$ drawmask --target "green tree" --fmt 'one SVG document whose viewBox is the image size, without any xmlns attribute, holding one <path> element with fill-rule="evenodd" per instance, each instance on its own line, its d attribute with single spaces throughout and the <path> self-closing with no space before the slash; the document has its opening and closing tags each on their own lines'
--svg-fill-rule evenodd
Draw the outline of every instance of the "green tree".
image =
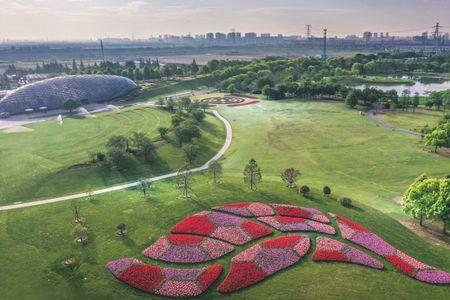
<svg viewBox="0 0 450 300">
<path fill-rule="evenodd" d="M 349 92 L 345 100 L 345 104 L 351 108 L 353 108 L 357 105 L 358 101 L 358 97 L 357 93 L 353 90 Z"/>
<path fill-rule="evenodd" d="M 187 146 L 186 144 L 183 148 L 184 155 L 187 163 L 192 164 L 194 163 L 200 153 L 200 150 L 198 146 L 197 145 L 189 144 Z"/>
<path fill-rule="evenodd" d="M 166 140 L 168 139 L 168 134 L 170 130 L 169 128 L 165 127 L 160 127 L 159 126 L 158 131 L 160 135 L 161 139 Z"/>
<path fill-rule="evenodd" d="M 108 156 L 110 161 L 117 167 L 121 167 L 125 160 L 125 155 L 127 151 L 128 147 L 128 140 L 126 137 L 120 136 L 113 136 L 107 141 L 106 146 L 108 149 Z"/>
<path fill-rule="evenodd" d="M 213 161 L 209 166 L 209 172 L 212 178 L 213 183 L 216 184 L 220 182 L 220 177 L 222 173 L 222 164 L 218 161 Z"/>
<path fill-rule="evenodd" d="M 191 73 L 193 74 L 197 74 L 199 72 L 199 68 L 197 64 L 195 59 L 193 59 L 191 66 Z"/>
<path fill-rule="evenodd" d="M 146 161 L 150 161 L 154 159 L 155 155 L 155 146 L 151 139 L 144 133 L 140 132 L 133 132 L 131 139 L 132 143 L 136 148 L 138 152 L 144 156 L 144 160 Z"/>
<path fill-rule="evenodd" d="M 436 218 L 440 219 L 443 223 L 443 233 L 447 235 L 447 230 L 450 225 L 450 178 L 444 178 L 439 180 L 439 190 L 434 193 L 438 195 L 432 207 L 433 215 Z"/>
<path fill-rule="evenodd" d="M 426 146 L 429 146 L 434 147 L 434 152 L 437 153 L 438 148 L 443 147 L 445 147 L 448 143 L 449 136 L 447 131 L 442 127 L 444 126 L 440 126 L 433 130 L 429 133 L 424 136 L 424 141 Z"/>
<path fill-rule="evenodd" d="M 296 169 L 292 168 L 288 168 L 281 173 L 281 177 L 284 182 L 286 182 L 288 188 L 295 188 L 296 186 L 296 182 L 298 178 L 299 175 L 300 177 L 300 171 Z"/>
<path fill-rule="evenodd" d="M 139 180 L 139 187 L 142 193 L 144 198 L 147 198 L 148 195 L 150 190 L 153 185 L 153 181 L 152 181 L 148 179 L 143 179 Z"/>
<path fill-rule="evenodd" d="M 247 183 L 248 187 L 251 191 L 255 191 L 257 190 L 257 186 L 262 180 L 262 175 L 261 170 L 257 163 L 255 159 L 251 159 L 247 165 L 245 166 L 243 174 L 244 174 L 244 182 Z"/>
<path fill-rule="evenodd" d="M 177 125 L 174 130 L 175 135 L 177 138 L 180 148 L 185 143 L 190 143 L 195 138 L 200 138 L 201 134 L 200 129 L 195 122 L 190 120 L 187 120 L 180 123 L 178 127 Z"/>
<path fill-rule="evenodd" d="M 414 114 L 415 112 L 418 107 L 420 103 L 420 96 L 418 92 L 416 92 L 412 100 L 412 106 Z"/>
<path fill-rule="evenodd" d="M 423 221 L 429 218 L 433 215 L 432 206 L 435 201 L 434 196 L 434 192 L 439 189 L 439 185 L 437 181 L 431 180 L 425 176 L 422 175 L 411 185 L 405 193 L 403 199 L 403 211 L 414 218 L 419 220 L 420 226 L 423 226 Z"/>
<path fill-rule="evenodd" d="M 119 224 L 117 227 L 118 231 L 118 235 L 123 237 L 126 236 L 127 232 L 126 227 L 127 226 L 123 223 Z"/>
<path fill-rule="evenodd" d="M 79 107 L 79 105 L 77 101 L 70 99 L 66 101 L 63 104 L 64 109 L 69 111 L 69 113 L 70 113 L 74 112 L 72 111 Z"/>
</svg>

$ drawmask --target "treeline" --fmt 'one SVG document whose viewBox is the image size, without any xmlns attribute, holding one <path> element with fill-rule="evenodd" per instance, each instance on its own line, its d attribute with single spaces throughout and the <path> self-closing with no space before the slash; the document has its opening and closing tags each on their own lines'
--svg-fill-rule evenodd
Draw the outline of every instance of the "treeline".
<svg viewBox="0 0 450 300">
<path fill-rule="evenodd" d="M 126 77 L 136 81 L 144 80 L 179 77 L 183 77 L 198 74 L 199 68 L 194 58 L 191 64 L 168 64 L 161 66 L 158 60 L 145 59 L 141 59 L 137 62 L 130 60 L 123 63 L 108 61 L 92 64 L 83 62 L 83 60 L 78 61 L 74 60 L 70 66 L 66 63 L 61 63 L 55 60 L 49 63 L 37 63 L 35 68 L 19 69 L 13 64 L 9 65 L 3 75 L 13 75 L 24 76 L 28 74 L 44 73 L 47 74 L 64 74 L 77 75 L 86 74 L 109 75 L 118 75 Z"/>
<path fill-rule="evenodd" d="M 249 92 L 257 94 L 264 94 L 267 98 L 276 100 L 292 96 L 305 96 L 309 97 L 322 96 L 345 97 L 348 90 L 341 80 L 343 76 L 401 74 L 401 75 L 414 73 L 433 72 L 439 73 L 450 72 L 450 53 L 431 54 L 413 53 L 392 54 L 386 53 L 365 55 L 360 53 L 352 57 L 340 57 L 324 59 L 311 57 L 303 57 L 293 59 L 274 57 L 247 62 L 239 61 L 223 61 L 213 60 L 198 70 L 200 74 L 211 74 L 213 78 L 219 82 L 219 89 L 230 92 Z"/>
</svg>

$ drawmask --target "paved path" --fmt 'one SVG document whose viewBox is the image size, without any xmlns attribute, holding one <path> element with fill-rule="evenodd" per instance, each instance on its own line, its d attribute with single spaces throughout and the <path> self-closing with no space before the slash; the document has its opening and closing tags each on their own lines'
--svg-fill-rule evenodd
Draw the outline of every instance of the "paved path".
<svg viewBox="0 0 450 300">
<path fill-rule="evenodd" d="M 369 119 L 375 123 L 376 124 L 382 127 L 407 134 L 413 135 L 416 136 L 420 137 L 423 135 L 419 132 L 418 132 L 411 130 L 405 129 L 394 125 L 390 123 L 385 122 L 379 119 L 376 115 L 374 111 L 369 111 L 367 115 Z"/>
<path fill-rule="evenodd" d="M 98 195 L 126 189 L 138 186 L 140 181 L 124 184 L 110 187 L 99 190 L 94 191 L 90 193 L 83 193 L 71 195 L 55 198 L 23 203 L 16 204 L 4 206 L 0 206 L 0 211 L 5 211 L 29 207 L 42 205 L 65 201 L 86 197 L 90 195 Z M 215 161 L 221 158 L 229 148 L 231 144 L 233 135 L 231 124 L 215 110 L 211 110 L 218 119 L 219 119 L 225 124 L 226 128 L 226 137 L 225 142 L 223 146 L 216 155 L 203 165 L 199 167 L 189 170 L 192 172 L 199 172 L 208 169 L 210 164 Z M 154 182 L 178 176 L 178 172 L 167 174 L 151 178 L 148 179 Z"/>
</svg>

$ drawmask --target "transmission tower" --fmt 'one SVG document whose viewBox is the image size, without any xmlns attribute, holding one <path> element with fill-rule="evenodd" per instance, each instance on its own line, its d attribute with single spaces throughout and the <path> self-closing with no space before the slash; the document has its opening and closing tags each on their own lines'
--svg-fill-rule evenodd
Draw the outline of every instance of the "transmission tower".
<svg viewBox="0 0 450 300">
<path fill-rule="evenodd" d="M 433 37 L 436 43 L 436 52 L 439 48 L 441 37 L 440 29 L 442 28 L 442 27 L 438 21 L 435 26 L 431 27 L 434 29 Z"/>
<path fill-rule="evenodd" d="M 307 25 L 306 26 L 306 36 L 308 40 L 311 39 L 311 30 L 312 26 L 309 24 Z"/>
<path fill-rule="evenodd" d="M 324 42 L 323 49 L 323 58 L 327 58 L 327 28 L 324 28 L 323 33 L 323 38 Z"/>
</svg>

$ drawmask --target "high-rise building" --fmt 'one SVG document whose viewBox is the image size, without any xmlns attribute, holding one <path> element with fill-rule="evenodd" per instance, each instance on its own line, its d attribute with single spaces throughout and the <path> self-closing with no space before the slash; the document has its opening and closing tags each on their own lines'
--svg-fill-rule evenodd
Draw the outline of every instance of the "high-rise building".
<svg viewBox="0 0 450 300">
<path fill-rule="evenodd" d="M 206 35 L 206 39 L 211 40 L 215 39 L 214 38 L 214 33 L 207 33 Z"/>
<path fill-rule="evenodd" d="M 244 37 L 246 38 L 244 39 L 255 39 L 257 38 L 257 34 L 254 32 L 248 32 L 250 33 L 245 33 Z"/>
<path fill-rule="evenodd" d="M 371 41 L 372 40 L 372 36 L 373 36 L 372 32 L 364 32 L 363 35 L 363 40 L 367 42 Z"/>
<path fill-rule="evenodd" d="M 218 32 L 216 33 L 215 34 L 215 39 L 218 40 L 222 40 L 226 39 L 226 34 Z"/>
</svg>

